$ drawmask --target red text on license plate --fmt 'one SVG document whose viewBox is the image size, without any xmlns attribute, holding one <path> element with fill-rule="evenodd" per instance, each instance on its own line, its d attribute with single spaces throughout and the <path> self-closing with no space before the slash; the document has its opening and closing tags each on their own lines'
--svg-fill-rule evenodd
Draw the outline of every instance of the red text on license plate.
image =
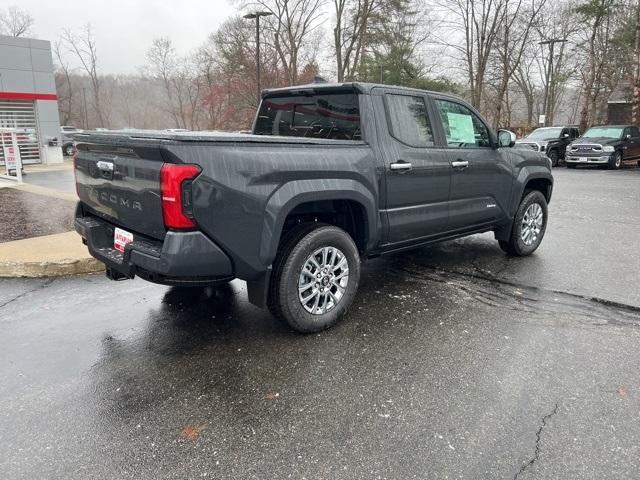
<svg viewBox="0 0 640 480">
<path fill-rule="evenodd" d="M 125 246 L 129 243 L 133 241 L 133 234 L 122 229 L 116 227 L 114 233 L 114 248 L 120 252 L 124 252 Z"/>
</svg>

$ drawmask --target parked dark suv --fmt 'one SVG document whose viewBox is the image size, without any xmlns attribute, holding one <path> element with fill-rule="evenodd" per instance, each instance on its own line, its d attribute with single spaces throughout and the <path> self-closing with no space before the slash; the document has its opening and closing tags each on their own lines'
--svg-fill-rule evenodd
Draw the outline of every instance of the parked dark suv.
<svg viewBox="0 0 640 480">
<path fill-rule="evenodd" d="M 640 164 L 640 131 L 638 127 L 630 125 L 608 125 L 604 126 L 596 126 L 589 129 L 578 139 L 569 145 L 566 152 L 566 164 L 568 168 L 575 168 L 579 165 L 594 164 L 613 169 L 618 169 L 624 164 Z"/>
<path fill-rule="evenodd" d="M 558 166 L 559 160 L 564 159 L 566 147 L 574 140 L 580 136 L 579 129 L 575 126 L 558 126 L 554 127 L 544 127 L 536 129 L 528 135 L 520 140 L 516 141 L 516 148 L 530 149 L 540 152 L 545 152 L 551 160 L 553 167 Z"/>
</svg>

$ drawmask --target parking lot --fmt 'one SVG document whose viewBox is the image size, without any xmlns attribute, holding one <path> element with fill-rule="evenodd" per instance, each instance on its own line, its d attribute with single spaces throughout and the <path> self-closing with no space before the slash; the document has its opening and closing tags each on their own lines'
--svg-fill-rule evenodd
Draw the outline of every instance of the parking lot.
<svg viewBox="0 0 640 480">
<path fill-rule="evenodd" d="M 189 291 L 139 281 L 111 282 L 101 275 L 29 280 L 0 280 L 0 478 L 22 479 L 45 478 L 256 478 L 358 479 L 489 478 L 635 478 L 640 468 L 640 200 L 640 168 L 617 171 L 554 169 L 556 181 L 546 238 L 534 256 L 507 258 L 488 233 L 365 263 L 361 289 L 349 314 L 335 328 L 316 335 L 297 335 L 248 302 L 242 282 L 214 289 Z"/>
</svg>

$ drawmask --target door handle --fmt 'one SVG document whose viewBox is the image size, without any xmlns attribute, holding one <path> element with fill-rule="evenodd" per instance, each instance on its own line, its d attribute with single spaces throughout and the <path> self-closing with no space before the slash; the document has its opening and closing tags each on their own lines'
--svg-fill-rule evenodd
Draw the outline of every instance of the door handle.
<svg viewBox="0 0 640 480">
<path fill-rule="evenodd" d="M 400 162 L 392 163 L 390 165 L 390 169 L 394 171 L 407 171 L 412 169 L 412 164 L 408 162 L 402 161 L 398 161 Z"/>
<path fill-rule="evenodd" d="M 465 160 L 457 160 L 451 162 L 451 166 L 454 168 L 461 169 L 467 168 L 469 164 L 469 162 Z"/>
</svg>

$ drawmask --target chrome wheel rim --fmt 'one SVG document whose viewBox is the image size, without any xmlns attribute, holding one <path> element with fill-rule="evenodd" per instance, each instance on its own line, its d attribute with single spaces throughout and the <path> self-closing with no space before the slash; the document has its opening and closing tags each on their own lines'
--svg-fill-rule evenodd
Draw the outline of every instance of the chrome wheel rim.
<svg viewBox="0 0 640 480">
<path fill-rule="evenodd" d="M 620 167 L 621 163 L 621 155 L 618 153 L 615 158 L 615 165 L 616 167 Z"/>
<path fill-rule="evenodd" d="M 305 260 L 299 276 L 298 289 L 299 301 L 306 311 L 315 315 L 321 315 L 330 311 L 338 305 L 345 293 L 349 279 L 349 267 L 347 259 L 343 252 L 335 247 L 327 246 L 318 249 Z"/>
<path fill-rule="evenodd" d="M 544 216 L 542 208 L 538 203 L 533 203 L 526 210 L 521 223 L 521 239 L 526 246 L 530 246 L 537 242 L 538 240 L 543 226 Z"/>
</svg>

